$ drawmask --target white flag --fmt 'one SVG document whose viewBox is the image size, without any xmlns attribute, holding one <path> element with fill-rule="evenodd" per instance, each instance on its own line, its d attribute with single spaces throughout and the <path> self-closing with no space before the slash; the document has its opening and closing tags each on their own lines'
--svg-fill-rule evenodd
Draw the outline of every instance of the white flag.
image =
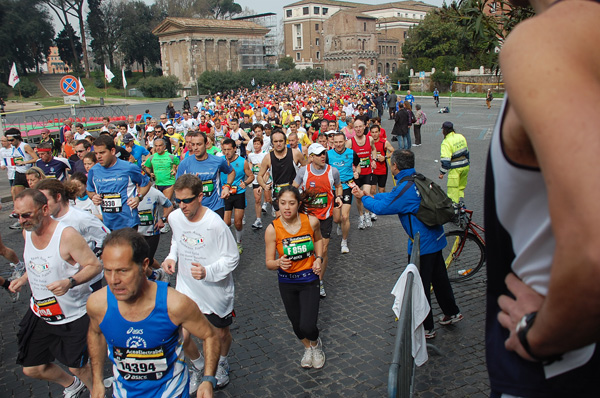
<svg viewBox="0 0 600 398">
<path fill-rule="evenodd" d="M 110 70 L 110 68 L 109 70 L 105 64 L 105 79 L 110 83 L 115 76 L 114 75 Z"/>
<path fill-rule="evenodd" d="M 122 74 L 123 88 L 126 89 L 127 85 L 127 83 L 125 75 L 124 68 L 122 68 Z"/>
<path fill-rule="evenodd" d="M 255 86 L 255 79 L 253 78 L 251 82 L 252 86 Z"/>
<path fill-rule="evenodd" d="M 13 64 L 10 72 L 8 84 L 13 88 L 15 87 L 20 80 L 17 72 L 16 65 L 13 61 Z"/>
<path fill-rule="evenodd" d="M 79 77 L 78 81 L 79 85 L 79 92 L 78 94 L 81 101 L 87 102 L 85 95 L 85 89 Z"/>
</svg>

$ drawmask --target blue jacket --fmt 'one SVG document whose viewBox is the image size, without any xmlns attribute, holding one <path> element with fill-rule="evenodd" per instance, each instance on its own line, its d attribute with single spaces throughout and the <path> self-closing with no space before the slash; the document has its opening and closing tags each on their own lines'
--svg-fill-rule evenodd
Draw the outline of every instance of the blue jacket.
<svg viewBox="0 0 600 398">
<path fill-rule="evenodd" d="M 409 236 L 408 247 L 408 253 L 412 252 L 412 241 L 413 235 L 420 231 L 420 254 L 429 254 L 437 252 L 443 249 L 446 245 L 443 226 L 429 227 L 417 219 L 415 215 L 419 208 L 421 201 L 416 185 L 408 181 L 400 183 L 401 179 L 416 173 L 415 168 L 400 171 L 395 177 L 397 184 L 391 192 L 379 193 L 373 197 L 365 196 L 361 200 L 366 209 L 378 215 L 384 215 L 397 214 L 404 229 Z M 403 188 L 407 184 L 413 184 L 403 195 L 399 196 Z"/>
</svg>

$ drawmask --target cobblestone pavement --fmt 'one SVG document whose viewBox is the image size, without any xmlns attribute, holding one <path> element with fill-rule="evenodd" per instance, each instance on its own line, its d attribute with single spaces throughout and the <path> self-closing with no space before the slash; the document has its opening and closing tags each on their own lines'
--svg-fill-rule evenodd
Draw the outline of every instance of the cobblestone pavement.
<svg viewBox="0 0 600 398">
<path fill-rule="evenodd" d="M 227 387 L 214 393 L 216 397 L 382 397 L 387 395 L 388 368 L 391 361 L 396 327 L 392 310 L 393 296 L 389 293 L 406 264 L 406 237 L 396 216 L 380 216 L 372 228 L 362 231 L 356 230 L 356 212 L 353 207 L 351 233 L 349 238 L 350 254 L 343 255 L 339 253 L 340 238 L 333 232 L 330 247 L 330 259 L 325 281 L 327 297 L 321 301 L 319 324 L 327 360 L 323 370 L 303 370 L 299 364 L 303 351 L 293 333 L 279 296 L 276 273 L 267 270 L 264 264 L 264 231 L 254 232 L 250 227 L 254 219 L 253 212 L 248 210 L 244 238 L 244 252 L 235 273 L 236 289 L 236 318 L 232 327 L 233 343 L 230 355 L 231 381 Z M 441 357 L 430 352 L 429 361 L 416 370 L 416 397 L 487 397 L 489 388 L 484 355 L 485 268 L 470 281 L 454 284 L 455 296 L 465 318 L 462 322 L 449 327 L 437 326 L 437 337 L 432 341 L 442 352 Z M 417 156 L 417 169 L 431 177 L 438 175 L 439 144 L 442 138 L 440 128 L 443 121 L 453 120 L 457 131 L 465 134 L 469 143 L 472 163 L 467 192 L 467 205 L 475 210 L 475 222 L 482 223 L 483 177 L 490 132 L 498 109 L 487 110 L 482 100 L 453 104 L 453 114 L 440 115 L 426 102 L 423 107 L 428 115 L 428 124 L 423 127 L 423 145 L 413 149 Z M 25 377 L 15 362 L 17 351 L 16 336 L 19 322 L 27 307 L 28 292 L 22 292 L 19 302 L 13 304 L 3 290 L 0 300 L 0 397 L 62 397 L 62 389 L 58 385 Z M 4 243 L 22 255 L 23 239 L 20 231 L 9 230 L 11 203 L 4 203 L 0 216 L 0 231 Z M 168 254 L 169 234 L 162 236 L 157 258 L 162 259 Z M 0 274 L 7 277 L 10 273 L 8 263 L 3 258 L 0 262 Z M 442 313 L 433 298 L 433 310 L 436 318 Z M 391 132 L 391 121 L 384 120 L 384 127 Z M 272 221 L 268 215 L 262 223 Z M 248 195 L 248 204 L 254 203 Z M 109 366 L 104 373 L 109 376 Z"/>
</svg>

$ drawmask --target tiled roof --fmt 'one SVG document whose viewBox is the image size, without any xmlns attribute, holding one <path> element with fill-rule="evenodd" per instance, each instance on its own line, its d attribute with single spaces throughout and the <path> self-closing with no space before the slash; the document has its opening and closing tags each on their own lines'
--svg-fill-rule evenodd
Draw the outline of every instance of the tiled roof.
<svg viewBox="0 0 600 398">
<path fill-rule="evenodd" d="M 358 9 L 362 12 L 390 9 L 405 9 L 419 11 L 423 11 L 427 12 L 438 7 L 419 1 L 404 1 L 387 3 L 372 5 L 359 5 Z"/>
<path fill-rule="evenodd" d="M 248 21 L 238 20 L 205 19 L 193 18 L 184 18 L 166 17 L 153 31 L 154 34 L 159 34 L 163 32 L 171 26 L 181 29 L 200 28 L 211 30 L 219 29 L 228 30 L 251 30 L 265 34 L 270 30 L 256 23 Z"/>
</svg>

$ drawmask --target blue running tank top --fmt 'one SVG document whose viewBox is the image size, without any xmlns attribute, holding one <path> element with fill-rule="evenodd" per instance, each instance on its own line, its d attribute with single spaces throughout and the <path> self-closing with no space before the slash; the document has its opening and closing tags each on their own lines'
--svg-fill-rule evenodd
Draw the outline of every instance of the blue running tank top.
<svg viewBox="0 0 600 398">
<path fill-rule="evenodd" d="M 113 364 L 114 383 L 112 396 L 120 398 L 189 398 L 189 384 L 187 366 L 184 358 L 182 328 L 172 323 L 169 317 L 167 307 L 167 297 L 168 285 L 164 282 L 152 282 L 157 284 L 155 307 L 147 318 L 136 322 L 131 322 L 123 318 L 118 309 L 118 302 L 108 286 L 107 289 L 107 310 L 103 320 L 99 326 L 107 341 L 108 355 Z"/>
</svg>

